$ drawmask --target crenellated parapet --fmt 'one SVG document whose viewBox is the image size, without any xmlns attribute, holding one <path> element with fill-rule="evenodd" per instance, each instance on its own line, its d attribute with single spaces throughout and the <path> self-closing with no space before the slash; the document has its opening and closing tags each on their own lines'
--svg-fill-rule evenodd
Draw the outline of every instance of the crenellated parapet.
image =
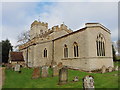
<svg viewBox="0 0 120 90">
<path fill-rule="evenodd" d="M 31 28 L 34 26 L 38 25 L 45 26 L 47 29 L 48 27 L 48 23 L 42 22 L 36 20 L 31 24 Z"/>
<path fill-rule="evenodd" d="M 70 29 L 68 29 L 68 27 L 64 24 L 59 25 L 61 26 L 56 25 L 58 26 L 53 26 L 51 30 L 50 28 L 49 30 L 56 31 L 60 31 L 64 30 L 68 32 L 69 33 L 74 32 Z"/>
</svg>

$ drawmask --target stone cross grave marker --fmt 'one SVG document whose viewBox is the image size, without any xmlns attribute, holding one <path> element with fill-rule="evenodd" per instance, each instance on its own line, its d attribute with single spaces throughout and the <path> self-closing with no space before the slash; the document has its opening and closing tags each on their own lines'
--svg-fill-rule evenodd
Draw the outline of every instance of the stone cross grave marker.
<svg viewBox="0 0 120 90">
<path fill-rule="evenodd" d="M 113 68 L 111 66 L 109 67 L 108 68 L 108 72 L 112 72 Z"/>
<path fill-rule="evenodd" d="M 86 90 L 94 90 L 94 80 L 93 76 L 88 75 L 84 77 L 83 80 L 83 88 Z"/>
<path fill-rule="evenodd" d="M 57 65 L 54 65 L 53 68 L 53 75 L 51 76 L 58 76 L 59 74 L 59 69 Z"/>
<path fill-rule="evenodd" d="M 66 84 L 68 80 L 68 70 L 66 66 L 64 66 L 64 67 L 60 69 L 59 74 L 59 84 L 58 82 L 59 85 L 64 84 Z"/>
<path fill-rule="evenodd" d="M 40 77 L 40 68 L 39 67 L 35 67 L 33 71 L 32 78 L 32 79 L 36 79 Z"/>
<path fill-rule="evenodd" d="M 18 64 L 16 64 L 14 68 L 14 71 L 20 71 L 20 65 Z"/>
<path fill-rule="evenodd" d="M 41 77 L 48 77 L 48 68 L 50 67 L 46 66 L 42 66 L 42 70 Z"/>
<path fill-rule="evenodd" d="M 101 71 L 101 73 L 105 73 L 106 72 L 106 68 L 103 64 Z"/>
</svg>

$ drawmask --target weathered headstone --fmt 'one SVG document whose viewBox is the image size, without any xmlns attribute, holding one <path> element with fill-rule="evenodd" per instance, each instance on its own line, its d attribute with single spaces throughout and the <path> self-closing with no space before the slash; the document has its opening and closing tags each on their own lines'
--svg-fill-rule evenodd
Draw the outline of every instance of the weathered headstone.
<svg viewBox="0 0 120 90">
<path fill-rule="evenodd" d="M 55 65 L 51 68 L 53 68 L 53 75 L 51 76 L 58 76 L 59 74 L 59 69 L 57 65 Z"/>
<path fill-rule="evenodd" d="M 112 72 L 113 68 L 111 66 L 109 67 L 108 68 L 108 72 Z"/>
<path fill-rule="evenodd" d="M 40 68 L 39 67 L 35 67 L 33 71 L 32 78 L 32 79 L 36 79 L 40 77 Z"/>
<path fill-rule="evenodd" d="M 106 68 L 103 64 L 101 71 L 101 73 L 105 73 L 106 72 Z"/>
<path fill-rule="evenodd" d="M 14 68 L 15 71 L 20 71 L 20 65 L 18 64 L 16 64 Z"/>
<path fill-rule="evenodd" d="M 75 76 L 73 80 L 74 82 L 78 82 L 79 80 L 78 76 Z"/>
<path fill-rule="evenodd" d="M 93 90 L 94 88 L 94 80 L 93 76 L 88 75 L 84 77 L 83 80 L 83 88 L 86 90 L 90 90 L 88 89 Z"/>
<path fill-rule="evenodd" d="M 62 62 L 59 62 L 57 66 L 58 66 L 58 67 L 60 70 L 63 66 Z"/>
<path fill-rule="evenodd" d="M 116 66 L 115 69 L 115 71 L 118 71 L 118 66 Z"/>
<path fill-rule="evenodd" d="M 46 66 L 43 66 L 42 69 L 41 77 L 48 77 L 48 68 L 50 67 Z"/>
<path fill-rule="evenodd" d="M 66 84 L 68 80 L 68 70 L 66 66 L 64 67 L 61 69 L 60 68 L 59 75 L 59 84 L 58 82 L 59 85 L 64 84 Z"/>
</svg>

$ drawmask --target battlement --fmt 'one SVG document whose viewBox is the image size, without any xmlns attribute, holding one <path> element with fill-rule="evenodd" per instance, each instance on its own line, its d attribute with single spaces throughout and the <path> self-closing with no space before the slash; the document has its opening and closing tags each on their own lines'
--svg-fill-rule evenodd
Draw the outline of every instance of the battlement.
<svg viewBox="0 0 120 90">
<path fill-rule="evenodd" d="M 64 24 L 59 25 L 61 26 L 56 25 L 58 26 L 54 26 L 50 29 L 48 30 L 56 31 L 65 30 L 70 33 L 70 32 L 74 32 L 70 29 L 68 29 L 68 27 Z"/>
<path fill-rule="evenodd" d="M 46 26 L 44 27 L 48 28 L 48 23 L 42 22 L 36 20 L 31 24 L 31 28 L 36 25 Z"/>
</svg>

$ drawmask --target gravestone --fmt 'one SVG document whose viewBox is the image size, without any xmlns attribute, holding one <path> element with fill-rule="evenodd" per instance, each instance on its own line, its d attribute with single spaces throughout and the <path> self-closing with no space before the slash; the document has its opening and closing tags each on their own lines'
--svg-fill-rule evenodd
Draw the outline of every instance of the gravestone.
<svg viewBox="0 0 120 90">
<path fill-rule="evenodd" d="M 116 66 L 115 69 L 115 71 L 118 71 L 118 66 Z"/>
<path fill-rule="evenodd" d="M 108 68 L 108 72 L 112 72 L 113 68 L 111 66 L 109 67 Z"/>
<path fill-rule="evenodd" d="M 65 65 L 65 67 L 61 68 L 59 72 L 59 84 L 58 82 L 59 85 L 64 84 L 66 84 L 68 80 L 68 69 Z"/>
<path fill-rule="evenodd" d="M 16 64 L 14 68 L 14 71 L 20 71 L 20 65 L 18 64 Z"/>
<path fill-rule="evenodd" d="M 78 76 L 75 76 L 73 80 L 74 82 L 78 82 L 79 80 Z"/>
<path fill-rule="evenodd" d="M 101 71 L 101 73 L 105 73 L 106 72 L 106 68 L 103 64 Z"/>
<path fill-rule="evenodd" d="M 48 77 L 48 68 L 50 67 L 46 66 L 42 66 L 42 70 L 41 77 Z"/>
<path fill-rule="evenodd" d="M 63 66 L 62 62 L 59 62 L 57 66 L 58 66 L 58 67 L 60 70 Z"/>
<path fill-rule="evenodd" d="M 57 65 L 54 65 L 53 68 L 53 75 L 51 76 L 58 76 L 59 74 L 59 69 Z"/>
<path fill-rule="evenodd" d="M 84 77 L 83 80 L 83 88 L 86 90 L 90 90 L 88 89 L 93 90 L 94 90 L 94 80 L 93 76 L 89 75 L 88 75 Z"/>
<path fill-rule="evenodd" d="M 40 77 L 40 68 L 39 67 L 35 67 L 33 71 L 32 78 L 32 79 L 36 79 Z"/>
</svg>

